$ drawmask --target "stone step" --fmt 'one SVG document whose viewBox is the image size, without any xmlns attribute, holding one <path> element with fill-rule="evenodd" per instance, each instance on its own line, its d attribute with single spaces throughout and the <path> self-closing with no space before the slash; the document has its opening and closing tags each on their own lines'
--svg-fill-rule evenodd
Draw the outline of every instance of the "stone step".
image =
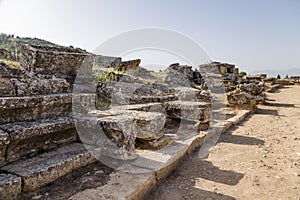
<svg viewBox="0 0 300 200">
<path fill-rule="evenodd" d="M 2 165 L 6 162 L 11 162 L 19 159 L 25 156 L 31 156 L 41 151 L 54 148 L 61 145 L 70 143 L 78 140 L 77 132 L 73 121 L 71 117 L 58 117 L 60 118 L 48 119 L 43 119 L 34 121 L 9 123 L 0 125 L 0 127 L 2 130 L 0 133 L 1 137 L 0 146 L 0 165 L 2 159 Z"/>
<path fill-rule="evenodd" d="M 1 168 L 1 170 L 18 176 L 22 178 L 22 191 L 25 192 L 32 191 L 54 181 L 59 178 L 75 170 L 83 167 L 96 161 L 96 160 L 83 144 L 73 143 L 46 153 L 41 154 L 35 157 L 23 160 L 20 160 L 5 166 Z M 0 198 L 1 196 L 3 191 L 0 191 Z"/>
<path fill-rule="evenodd" d="M 0 97 L 0 113 L 1 117 L 0 120 L 0 124 L 24 121 L 30 121 L 40 119 L 50 118 L 64 116 L 68 116 L 72 110 L 72 95 L 67 93 L 63 94 L 41 95 L 34 96 L 16 97 Z"/>
<path fill-rule="evenodd" d="M 162 105 L 165 109 L 167 114 L 167 117 L 173 119 L 181 119 L 189 121 L 200 122 L 198 121 L 207 122 L 211 120 L 211 103 L 192 101 L 168 101 L 170 102 L 166 102 L 162 103 Z"/>
<path fill-rule="evenodd" d="M 64 79 L 47 79 L 35 77 L 25 77 L 21 78 L 0 78 L 0 86 L 1 84 L 0 96 L 12 97 L 17 96 L 28 96 L 46 94 L 51 94 L 68 93 L 70 92 L 69 85 Z"/>
<path fill-rule="evenodd" d="M 110 109 L 110 112 L 120 112 L 123 110 L 132 110 L 152 112 L 157 112 L 165 114 L 167 118 L 176 119 L 182 119 L 190 121 L 201 122 L 206 122 L 210 121 L 211 117 L 211 104 L 206 102 L 190 101 L 167 101 L 169 102 L 155 103 L 135 104 L 131 105 L 117 106 Z"/>
<path fill-rule="evenodd" d="M 1 117 L 0 120 L 0 124 L 24 121 L 30 121 L 42 119 L 46 119 L 58 117 L 71 116 L 73 112 L 85 112 L 91 107 L 95 107 L 95 94 L 76 94 L 64 93 L 62 94 L 56 94 L 42 95 L 19 97 L 0 97 L 0 113 Z"/>
<path fill-rule="evenodd" d="M 177 100 L 177 97 L 174 95 L 168 94 L 170 95 L 152 95 L 154 96 L 147 95 L 143 96 L 139 95 L 132 95 L 130 98 L 129 104 L 138 104 L 145 103 L 160 102 L 173 101 Z"/>
</svg>

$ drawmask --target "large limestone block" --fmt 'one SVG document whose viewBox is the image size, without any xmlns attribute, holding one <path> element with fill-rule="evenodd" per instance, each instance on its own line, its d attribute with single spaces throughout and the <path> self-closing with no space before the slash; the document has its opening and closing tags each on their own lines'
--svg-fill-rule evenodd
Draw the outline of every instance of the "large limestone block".
<svg viewBox="0 0 300 200">
<path fill-rule="evenodd" d="M 69 173 L 74 170 L 81 168 L 96 161 L 96 160 L 91 154 L 83 145 L 78 143 L 74 143 L 54 150 L 50 152 L 39 155 L 39 156 L 24 160 L 21 160 L 3 167 L 2 170 L 7 171 L 22 177 L 23 185 L 23 192 L 33 191 L 34 190 L 54 181 L 59 178 Z"/>
<path fill-rule="evenodd" d="M 87 144 L 94 145 L 102 151 L 105 155 L 116 158 L 125 160 L 129 159 L 133 159 L 136 157 L 135 150 L 135 142 L 136 138 L 147 140 L 151 140 L 160 138 L 164 135 L 162 131 L 165 123 L 165 115 L 157 112 L 147 112 L 127 110 L 110 110 L 106 111 L 91 111 L 87 116 L 76 116 L 76 126 L 81 140 Z"/>
<path fill-rule="evenodd" d="M 208 122 L 211 118 L 211 107 L 209 103 L 202 102 L 182 101 L 169 101 L 171 102 L 166 102 L 162 104 L 166 111 L 168 117 L 174 119 L 181 119 L 185 120 L 198 122 L 199 121 L 203 121 Z"/>
<path fill-rule="evenodd" d="M 71 94 L 54 94 L 50 95 L 43 95 L 20 97 L 0 97 L 0 124 L 4 123 L 8 123 L 24 121 L 29 121 L 48 118 L 58 117 L 65 116 L 69 116 L 72 110 L 72 98 Z"/>
<path fill-rule="evenodd" d="M 132 118 L 128 118 L 121 115 L 100 117 L 93 115 L 88 116 L 76 116 L 75 120 L 76 122 L 76 127 L 80 138 L 83 143 L 87 145 L 92 145 L 93 148 L 101 151 L 103 155 L 123 160 L 133 159 L 136 158 L 135 149 L 135 139 L 137 134 L 137 130 Z"/>
<path fill-rule="evenodd" d="M 4 130 L 9 133 L 11 141 L 9 146 L 7 148 L 6 158 L 8 162 L 14 161 L 26 155 L 33 155 L 37 153 L 42 150 L 50 149 L 58 146 L 59 145 L 66 144 L 77 140 L 77 133 L 73 121 L 70 117 L 59 117 L 61 118 L 39 120 L 31 122 L 18 122 L 5 124 L 0 126 Z"/>
</svg>

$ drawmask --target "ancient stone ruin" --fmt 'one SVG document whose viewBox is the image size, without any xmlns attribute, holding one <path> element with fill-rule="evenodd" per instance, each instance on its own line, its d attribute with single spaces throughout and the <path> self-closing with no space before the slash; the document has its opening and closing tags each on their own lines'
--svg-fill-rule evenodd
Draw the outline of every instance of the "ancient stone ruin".
<svg viewBox="0 0 300 200">
<path fill-rule="evenodd" d="M 215 113 L 213 103 L 218 104 L 214 98 L 214 93 L 222 93 L 218 89 L 221 83 L 225 85 L 225 89 L 228 102 L 224 109 L 242 109 L 255 110 L 256 103 L 263 103 L 266 86 L 264 82 L 251 79 L 244 80 L 239 76 L 237 68 L 233 65 L 214 62 L 200 66 L 199 70 L 192 67 L 176 63 L 171 65 L 163 72 L 165 76 L 160 80 L 155 78 L 155 74 L 139 66 L 141 60 L 124 61 L 120 58 L 95 55 L 78 49 L 36 46 L 24 45 L 22 49 L 22 53 L 20 61 L 21 69 L 12 68 L 4 63 L 0 64 L 0 156 L 0 199 L 19 199 L 22 193 L 33 191 L 75 170 L 94 162 L 102 156 L 108 157 L 119 160 L 134 160 L 138 155 L 137 149 L 145 149 L 153 151 L 164 148 L 179 138 L 188 136 L 181 134 L 178 130 L 182 129 L 197 133 L 208 129 L 214 120 Z M 282 81 L 275 80 L 273 84 L 287 84 Z M 211 89 L 208 85 L 215 85 Z M 150 81 L 149 77 L 155 79 Z M 142 74 L 143 78 L 138 77 Z"/>
</svg>

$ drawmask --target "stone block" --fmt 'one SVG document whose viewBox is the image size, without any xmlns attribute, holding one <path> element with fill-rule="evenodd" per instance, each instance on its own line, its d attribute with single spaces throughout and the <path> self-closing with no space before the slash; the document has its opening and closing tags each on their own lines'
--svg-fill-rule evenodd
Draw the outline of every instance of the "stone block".
<svg viewBox="0 0 300 200">
<path fill-rule="evenodd" d="M 54 150 L 29 159 L 17 161 L 17 162 L 5 166 L 1 169 L 7 171 L 22 177 L 23 183 L 23 192 L 33 191 L 49 183 L 50 183 L 74 170 L 81 168 L 96 161 L 96 160 L 91 154 L 83 145 L 78 143 L 74 143 Z"/>
<path fill-rule="evenodd" d="M 78 137 L 74 124 L 72 119 L 68 117 L 60 117 L 62 118 L 50 119 L 44 119 L 31 122 L 19 122 L 11 123 L 0 125 L 0 127 L 8 133 L 10 137 L 11 141 L 7 148 L 6 158 L 8 162 L 11 162 L 19 159 L 27 155 L 32 155 L 36 154 L 40 151 L 50 149 L 58 146 L 63 144 L 67 144 L 76 141 Z"/>
<path fill-rule="evenodd" d="M 172 101 L 168 102 L 165 102 L 162 104 L 166 111 L 167 115 L 167 117 L 174 119 L 181 119 L 191 121 L 197 121 L 195 122 L 202 121 L 206 121 L 211 119 L 211 107 L 209 103 L 201 102 L 181 101 Z"/>
<path fill-rule="evenodd" d="M 80 138 L 83 143 L 89 145 L 93 145 L 93 148 L 100 149 L 103 155 L 118 159 L 125 160 L 132 159 L 136 158 L 135 149 L 135 140 L 137 133 L 136 125 L 132 118 L 126 118 L 128 117 L 123 115 L 109 116 L 97 116 L 86 116 L 76 117 L 76 127 Z"/>
<path fill-rule="evenodd" d="M 67 93 L 70 92 L 70 84 L 64 79 L 47 79 L 31 78 L 15 79 L 16 78 L 12 79 L 11 80 L 15 86 L 16 96 L 30 96 L 34 95 L 51 94 Z"/>
</svg>

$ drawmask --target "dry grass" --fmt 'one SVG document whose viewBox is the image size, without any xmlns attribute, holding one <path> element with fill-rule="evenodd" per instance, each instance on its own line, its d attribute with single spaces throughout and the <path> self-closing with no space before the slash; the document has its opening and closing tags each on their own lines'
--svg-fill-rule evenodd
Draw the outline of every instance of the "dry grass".
<svg viewBox="0 0 300 200">
<path fill-rule="evenodd" d="M 2 62 L 6 63 L 9 67 L 19 69 L 21 68 L 20 63 L 20 62 L 3 59 L 0 59 L 0 62 Z"/>
</svg>

